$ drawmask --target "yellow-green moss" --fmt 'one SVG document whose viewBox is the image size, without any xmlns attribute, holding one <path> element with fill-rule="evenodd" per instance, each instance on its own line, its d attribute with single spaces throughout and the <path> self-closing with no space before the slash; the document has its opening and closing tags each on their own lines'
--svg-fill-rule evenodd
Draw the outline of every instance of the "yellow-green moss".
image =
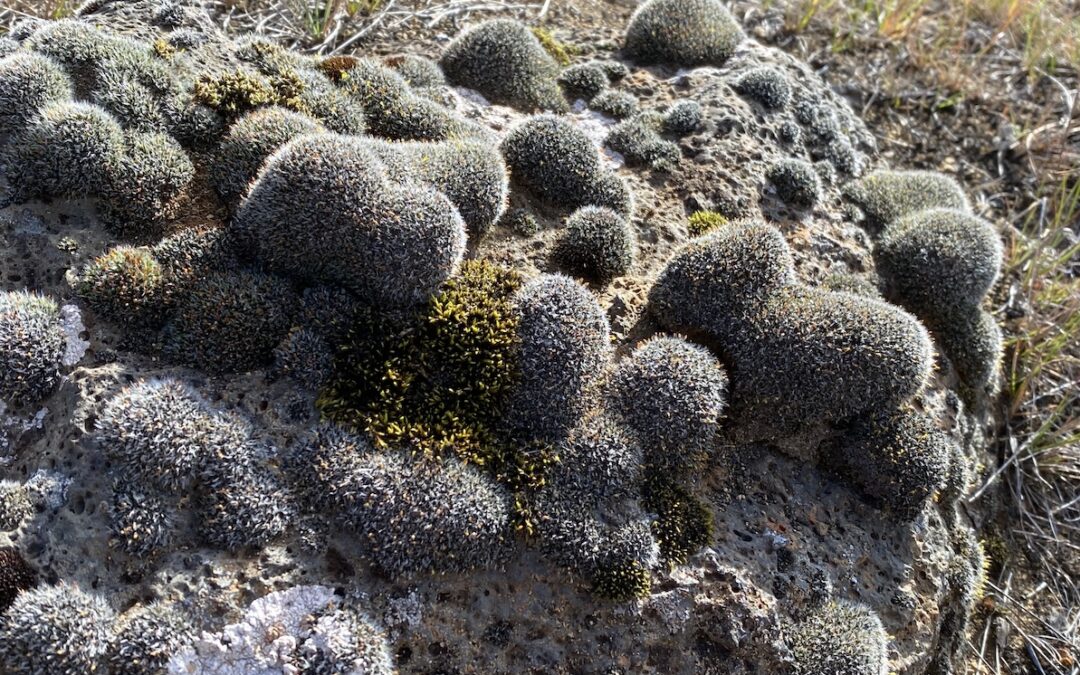
<svg viewBox="0 0 1080 675">
<path fill-rule="evenodd" d="M 337 356 L 334 377 L 318 399 L 323 415 L 338 423 L 367 433 L 378 447 L 406 446 L 435 458 L 453 453 L 465 461 L 483 467 L 513 490 L 539 485 L 553 456 L 549 450 L 514 448 L 500 439 L 494 429 L 506 396 L 517 377 L 517 320 L 509 300 L 522 281 L 516 272 L 482 261 L 469 261 L 418 314 L 393 320 L 373 310 L 355 325 Z"/>
<path fill-rule="evenodd" d="M 696 237 L 701 236 L 722 226 L 729 222 L 725 216 L 713 211 L 700 210 L 691 214 L 688 220 L 688 231 L 691 237 Z"/>
<path fill-rule="evenodd" d="M 153 43 L 153 48 L 156 54 L 161 58 L 167 60 L 171 59 L 175 56 L 177 49 L 163 38 L 158 38 Z"/>
<path fill-rule="evenodd" d="M 259 107 L 270 105 L 278 105 L 300 112 L 304 112 L 300 97 L 303 91 L 303 83 L 296 73 L 287 72 L 277 76 L 265 78 L 240 70 L 213 75 L 203 75 L 196 81 L 193 91 L 195 100 L 212 108 L 229 118 L 234 118 Z"/>
<path fill-rule="evenodd" d="M 545 28 L 539 27 L 532 27 L 531 30 L 545 50 L 563 67 L 570 65 L 572 55 L 577 53 L 579 50 L 571 45 L 567 45 L 556 39 L 551 31 Z"/>
</svg>

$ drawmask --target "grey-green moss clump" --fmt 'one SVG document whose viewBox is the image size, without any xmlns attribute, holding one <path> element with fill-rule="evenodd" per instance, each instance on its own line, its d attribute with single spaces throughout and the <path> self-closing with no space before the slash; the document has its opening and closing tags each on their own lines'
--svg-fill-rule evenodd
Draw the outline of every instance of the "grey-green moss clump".
<svg viewBox="0 0 1080 675">
<path fill-rule="evenodd" d="M 591 109 L 617 119 L 625 119 L 635 114 L 638 110 L 638 100 L 628 92 L 614 89 L 606 89 L 589 100 L 589 105 Z"/>
<path fill-rule="evenodd" d="M 266 160 L 275 151 L 292 139 L 304 134 L 322 133 L 326 130 L 322 125 L 305 115 L 277 106 L 255 109 L 232 124 L 214 156 L 210 171 L 210 181 L 221 197 L 228 202 L 238 201 L 248 189 Z"/>
<path fill-rule="evenodd" d="M 0 293 L 0 400 L 12 404 L 34 405 L 53 392 L 60 380 L 62 364 L 66 346 L 66 338 L 57 304 L 49 297 L 25 291 Z"/>
<path fill-rule="evenodd" d="M 86 103 L 62 101 L 45 105 L 26 127 L 14 134 L 4 151 L 8 167 L 7 176 L 11 187 L 10 202 L 19 203 L 36 198 L 97 196 L 109 182 L 111 173 L 124 149 L 123 131 L 117 121 L 102 108 Z"/>
<path fill-rule="evenodd" d="M 21 593 L 0 619 L 0 671 L 33 675 L 82 675 L 93 671 L 108 645 L 114 613 L 101 596 L 87 594 L 76 586 L 62 583 L 54 586 L 41 586 Z"/>
<path fill-rule="evenodd" d="M 337 78 L 337 84 L 362 106 L 366 116 L 368 132 L 372 135 L 393 140 L 447 140 L 452 138 L 483 137 L 488 134 L 484 129 L 457 116 L 435 102 L 416 95 L 397 72 L 373 60 L 348 57 L 332 57 L 323 62 L 333 64 L 328 66 Z"/>
<path fill-rule="evenodd" d="M 880 170 L 871 173 L 845 187 L 845 195 L 864 212 L 866 226 L 874 232 L 903 217 L 920 211 L 935 208 L 944 208 L 969 211 L 970 207 L 966 196 L 957 182 L 944 174 L 921 170 L 903 171 Z"/>
<path fill-rule="evenodd" d="M 769 110 L 780 110 L 786 107 L 790 103 L 792 96 L 792 88 L 785 75 L 774 68 L 768 67 L 757 67 L 740 76 L 732 85 L 736 91 L 747 98 L 756 101 Z"/>
<path fill-rule="evenodd" d="M 766 177 L 776 190 L 779 197 L 784 203 L 800 209 L 810 209 L 820 198 L 821 187 L 818 175 L 813 166 L 807 162 L 796 159 L 782 159 L 770 166 L 766 173 Z"/>
<path fill-rule="evenodd" d="M 972 306 L 959 309 L 946 316 L 927 319 L 926 322 L 938 345 L 952 364 L 961 380 L 970 387 L 977 389 L 993 385 L 1001 363 L 1004 341 L 1000 327 L 993 316 L 979 307 Z"/>
<path fill-rule="evenodd" d="M 524 25 L 514 20 L 500 19 L 485 22 L 462 33 L 447 48 L 441 57 L 440 64 L 448 80 L 454 84 L 474 89 L 494 103 L 509 105 L 526 112 L 538 110 L 563 111 L 567 109 L 567 104 L 557 83 L 559 65 L 543 47 L 535 35 Z"/>
<path fill-rule="evenodd" d="M 108 71 L 100 78 L 96 87 L 89 97 L 90 101 L 104 108 L 117 119 L 124 128 L 145 132 L 161 132 L 166 130 L 166 122 L 157 96 L 153 90 L 138 79 L 124 72 Z"/>
<path fill-rule="evenodd" d="M 348 288 L 364 301 L 391 306 L 412 305 L 426 300 L 456 270 L 465 252 L 466 228 L 456 208 L 444 194 L 422 184 L 394 182 L 366 139 L 328 134 L 302 136 L 293 140 L 273 155 L 237 211 L 230 227 L 246 253 L 272 270 L 316 281 L 332 282 Z"/>
<path fill-rule="evenodd" d="M 893 412 L 859 417 L 823 454 L 823 463 L 857 488 L 868 498 L 892 513 L 900 520 L 911 520 L 918 516 L 930 498 L 944 486 L 947 477 L 952 447 L 948 437 L 936 427 L 933 419 L 909 407 L 905 407 Z"/>
<path fill-rule="evenodd" d="M 383 63 L 397 72 L 411 88 L 416 89 L 446 85 L 446 78 L 438 63 L 428 58 L 412 54 L 400 54 L 384 57 Z"/>
<path fill-rule="evenodd" d="M 790 627 L 788 641 L 797 675 L 880 675 L 885 671 L 887 663 L 887 638 L 879 617 L 869 608 L 844 601 L 830 601 Z"/>
<path fill-rule="evenodd" d="M 109 520 L 111 532 L 110 544 L 120 549 L 127 555 L 140 560 L 149 560 L 170 546 L 176 524 L 169 504 L 160 495 L 128 485 L 121 479 L 114 483 L 113 496 L 109 506 Z"/>
<path fill-rule="evenodd" d="M 625 38 L 624 50 L 634 60 L 643 63 L 660 63 L 683 66 L 706 65 L 722 66 L 730 57 L 744 36 L 738 24 L 719 0 L 649 0 L 638 7 L 631 18 Z"/>
<path fill-rule="evenodd" d="M 759 222 L 725 227 L 691 241 L 670 262 L 650 292 L 650 309 L 666 328 L 702 336 L 717 348 L 731 378 L 733 406 L 730 415 L 743 425 L 743 433 L 756 437 L 782 434 L 800 426 L 845 418 L 864 412 L 890 410 L 914 396 L 926 383 L 933 363 L 931 343 L 925 329 L 914 318 L 894 306 L 871 299 L 806 287 L 796 280 L 791 252 L 779 231 Z"/>
<path fill-rule="evenodd" d="M 652 535 L 648 520 L 633 508 L 621 510 L 612 507 L 634 494 L 641 477 L 642 450 L 633 437 L 614 419 L 601 412 L 582 419 L 558 447 L 560 462 L 554 466 L 549 479 L 533 498 L 534 527 L 545 555 L 555 563 L 591 584 L 595 596 L 624 602 L 648 594 L 651 584 L 650 568 L 657 562 L 658 547 Z"/>
<path fill-rule="evenodd" d="M 260 367 L 268 362 L 273 350 L 287 333 L 300 300 L 288 281 L 272 275 L 248 271 L 214 272 L 197 281 L 179 303 L 163 332 L 165 356 L 173 361 L 215 373 L 244 371 Z"/>
<path fill-rule="evenodd" d="M 279 537 L 297 520 L 295 505 L 278 473 L 258 460 L 264 449 L 250 441 L 230 449 L 225 455 L 210 458 L 204 467 L 202 477 L 203 487 L 197 501 L 199 531 L 208 543 L 215 547 L 230 551 L 261 547 Z"/>
<path fill-rule="evenodd" d="M 518 208 L 507 212 L 503 220 L 503 224 L 508 227 L 517 235 L 523 237 L 534 237 L 540 230 L 540 226 L 535 216 L 527 210 L 522 208 Z"/>
<path fill-rule="evenodd" d="M 0 59 L 0 134 L 12 133 L 26 126 L 37 112 L 45 105 L 71 99 L 73 95 L 72 83 L 63 69 L 49 58 L 31 53 L 19 53 Z"/>
<path fill-rule="evenodd" d="M 606 316 L 596 300 L 588 290 L 570 278 L 562 275 L 543 275 L 524 284 L 515 295 L 514 302 L 519 319 L 520 353 L 520 378 L 510 397 L 505 418 L 512 434 L 522 441 L 557 442 L 567 434 L 589 406 L 593 389 L 611 355 L 610 330 Z"/>
<path fill-rule="evenodd" d="M 633 200 L 625 184 L 615 173 L 603 170 L 598 149 L 585 133 L 566 120 L 549 114 L 530 118 L 513 129 L 502 142 L 501 149 L 514 180 L 544 201 L 562 207 L 572 209 L 589 205 L 607 206 L 629 218 Z"/>
<path fill-rule="evenodd" d="M 658 561 L 658 547 L 647 522 L 640 520 L 616 526 L 608 525 L 584 511 L 581 505 L 565 502 L 545 503 L 537 527 L 542 549 L 546 556 L 576 576 L 589 581 L 594 596 L 618 602 L 625 602 L 648 595 L 651 588 L 650 568 Z"/>
<path fill-rule="evenodd" d="M 402 182 L 413 181 L 427 184 L 447 197 L 461 215 L 471 236 L 478 238 L 487 233 L 506 209 L 509 190 L 509 177 L 506 165 L 497 149 L 481 142 L 466 140 L 428 143 L 416 142 L 389 142 L 372 140 L 369 145 L 384 164 L 391 179 Z"/>
<path fill-rule="evenodd" d="M 333 370 L 334 352 L 328 342 L 320 333 L 305 327 L 294 327 L 274 350 L 274 372 L 278 375 L 291 377 L 310 391 L 316 391 L 327 381 Z"/>
<path fill-rule="evenodd" d="M 132 322 L 142 325 L 156 325 L 163 321 L 168 308 L 164 275 L 160 264 L 149 249 L 122 245 L 109 250 L 88 263 L 79 274 L 73 285 L 78 296 L 97 312 L 113 321 Z"/>
<path fill-rule="evenodd" d="M 171 378 L 143 380 L 124 389 L 110 399 L 101 411 L 96 427 L 98 444 L 110 459 L 116 463 L 121 474 L 163 493 L 176 494 L 187 489 L 208 457 L 223 456 L 233 447 L 243 443 L 249 432 L 247 426 L 234 417 L 215 414 L 199 394 L 182 382 Z"/>
<path fill-rule="evenodd" d="M 598 63 L 593 62 L 572 65 L 561 72 L 557 80 L 570 97 L 578 97 L 588 101 L 606 89 L 609 83 L 609 79 L 606 69 Z"/>
<path fill-rule="evenodd" d="M 610 130 L 604 143 L 613 150 L 623 155 L 629 166 L 646 166 L 657 171 L 668 171 L 674 168 L 682 158 L 682 153 L 678 145 L 661 137 L 659 131 L 663 119 L 653 114 L 645 113 L 619 123 Z"/>
<path fill-rule="evenodd" d="M 1002 341 L 1000 331 L 993 319 L 979 307 L 996 280 L 1003 260 L 1002 244 L 996 231 L 990 223 L 960 210 L 936 208 L 917 212 L 895 221 L 884 230 L 874 250 L 875 263 L 886 284 L 888 296 L 923 319 L 965 383 L 977 390 L 991 383 L 1000 360 Z"/>
<path fill-rule="evenodd" d="M 504 559 L 512 530 L 509 496 L 499 485 L 473 467 L 452 459 L 443 461 L 391 451 L 375 451 L 366 438 L 348 434 L 335 427 L 323 426 L 307 441 L 293 450 L 286 464 L 307 506 L 318 512 L 334 514 L 338 521 L 361 537 L 372 560 L 387 573 L 398 575 L 420 572 L 444 573 L 491 568 Z"/>
<path fill-rule="evenodd" d="M 662 126 L 664 132 L 678 137 L 682 137 L 692 133 L 701 127 L 703 120 L 703 110 L 698 102 L 690 100 L 683 100 L 674 104 L 665 112 Z"/>
<path fill-rule="evenodd" d="M 726 406 L 727 376 L 722 366 L 708 350 L 678 337 L 661 336 L 650 339 L 639 346 L 628 356 L 618 362 L 605 388 L 605 398 L 609 407 L 636 433 L 646 451 L 648 463 L 685 476 L 699 468 L 710 449 Z"/>
<path fill-rule="evenodd" d="M 601 207 L 584 207 L 574 212 L 567 220 L 565 231 L 552 254 L 569 271 L 584 277 L 605 283 L 628 272 L 634 261 L 636 254 L 635 238 L 628 222 L 614 211 Z"/>
<path fill-rule="evenodd" d="M 175 214 L 179 204 L 179 199 L 194 177 L 195 171 L 193 163 L 177 141 L 167 134 L 134 132 L 126 135 L 122 147 L 110 168 L 108 178 L 100 191 L 99 214 L 107 226 L 119 233 L 138 236 L 159 232 L 164 222 Z"/>
<path fill-rule="evenodd" d="M 895 222 L 885 230 L 874 249 L 874 257 L 879 273 L 887 281 L 890 297 L 920 316 L 948 313 L 959 308 L 978 305 L 997 279 L 1003 256 L 1000 238 L 991 224 L 966 212 L 953 209 L 931 209 L 912 214 Z"/>
<path fill-rule="evenodd" d="M 197 634 L 190 621 L 176 608 L 163 602 L 155 602 L 148 605 L 140 605 L 126 612 L 118 619 L 115 632 L 103 660 L 112 675 L 143 675 L 165 672 L 169 659 L 173 652 L 194 640 Z"/>
<path fill-rule="evenodd" d="M 882 298 L 880 289 L 871 279 L 863 275 L 845 272 L 835 272 L 828 275 L 822 282 L 823 287 L 835 292 L 844 292 L 869 298 L 878 299 Z"/>
</svg>

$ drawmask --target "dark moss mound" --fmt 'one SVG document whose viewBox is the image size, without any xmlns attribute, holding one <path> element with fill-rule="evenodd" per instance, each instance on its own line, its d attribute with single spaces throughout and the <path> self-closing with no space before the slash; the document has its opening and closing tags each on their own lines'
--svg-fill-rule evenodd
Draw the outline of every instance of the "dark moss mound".
<svg viewBox="0 0 1080 675">
<path fill-rule="evenodd" d="M 905 408 L 899 411 L 860 418 L 824 453 L 823 463 L 852 483 L 867 497 L 891 512 L 900 520 L 911 520 L 917 516 L 932 496 L 943 487 L 947 476 L 952 448 L 949 439 L 936 428 L 932 419 L 911 409 Z"/>
<path fill-rule="evenodd" d="M 215 272 L 198 281 L 178 304 L 176 311 L 163 330 L 164 354 L 172 361 L 217 373 L 250 370 L 267 364 L 273 351 L 288 331 L 298 304 L 298 297 L 290 284 L 281 278 L 256 272 L 240 271 L 236 272 Z"/>
</svg>

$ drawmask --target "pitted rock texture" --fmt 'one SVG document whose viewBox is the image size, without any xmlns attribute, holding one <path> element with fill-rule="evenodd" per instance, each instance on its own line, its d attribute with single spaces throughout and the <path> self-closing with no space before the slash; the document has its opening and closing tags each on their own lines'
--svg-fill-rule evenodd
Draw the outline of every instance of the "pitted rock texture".
<svg viewBox="0 0 1080 675">
<path fill-rule="evenodd" d="M 786 626 L 828 596 L 857 601 L 877 612 L 889 637 L 889 672 L 922 674 L 937 655 L 945 619 L 959 602 L 946 577 L 969 527 L 948 500 L 932 503 L 913 522 L 898 522 L 813 466 L 820 445 L 838 432 L 825 424 L 775 443 L 716 447 L 696 489 L 714 518 L 715 540 L 679 567 L 654 569 L 651 593 L 639 600 L 619 604 L 595 598 L 579 580 L 546 562 L 523 536 L 502 569 L 435 576 L 418 574 L 391 579 L 368 564 L 363 541 L 325 522 L 300 522 L 263 549 L 226 552 L 205 545 L 190 498 L 182 495 L 174 512 L 173 545 L 158 558 L 135 559 L 111 545 L 108 513 L 116 470 L 92 433 L 104 403 L 124 387 L 140 379 L 171 376 L 189 383 L 217 409 L 237 414 L 252 424 L 254 440 L 268 449 L 268 466 L 278 468 L 285 448 L 303 438 L 320 419 L 313 394 L 265 369 L 217 376 L 167 364 L 144 347 L 149 339 L 87 312 L 74 338 L 90 342 L 53 395 L 33 408 L 0 408 L 0 479 L 32 483 L 45 472 L 65 487 L 35 501 L 33 514 L 0 536 L 0 546 L 16 546 L 46 580 L 65 580 L 103 595 L 116 611 L 159 598 L 181 605 L 201 631 L 215 632 L 240 619 L 252 600 L 299 585 L 339 588 L 385 629 L 401 673 L 782 673 L 793 666 L 784 639 Z M 634 191 L 636 208 L 630 224 L 637 252 L 631 271 L 605 285 L 590 286 L 611 323 L 613 345 L 619 357 L 660 329 L 646 311 L 647 293 L 668 260 L 689 238 L 685 218 L 696 210 L 715 210 L 731 220 L 763 217 L 781 230 L 793 251 L 800 281 L 818 286 L 831 274 L 852 274 L 876 284 L 870 240 L 840 196 L 843 183 L 883 164 L 870 133 L 846 103 L 803 63 L 747 37 L 723 66 L 679 70 L 663 66 L 635 67 L 617 87 L 636 96 L 641 110 L 661 111 L 686 98 L 703 107 L 702 127 L 677 141 L 682 159 L 670 173 L 628 168 L 611 149 L 600 149 L 604 168 L 616 172 Z M 33 288 L 69 304 L 79 304 L 67 277 L 119 241 L 97 220 L 93 199 L 10 205 L 0 211 L 0 291 Z M 514 188 L 507 213 L 526 208 L 539 224 L 539 232 L 526 237 L 502 222 L 469 246 L 469 255 L 512 267 L 525 276 L 560 271 L 551 256 L 566 216 Z M 960 402 L 942 373 L 916 401 L 962 448 L 967 463 L 982 449 L 987 411 Z M 784 157 L 813 162 L 821 179 L 821 197 L 811 209 L 794 210 L 780 201 L 766 177 L 770 165 Z M 432 88 L 450 111 L 502 137 L 528 115 L 488 103 L 474 92 L 442 85 Z M 145 20 L 159 5 L 147 0 L 113 11 L 108 0 L 86 19 L 152 41 L 170 32 Z M 736 91 L 733 83 L 747 72 L 764 66 L 784 75 L 793 92 L 788 106 L 774 111 Z M 227 211 L 198 184 L 172 227 L 194 224 L 225 225 Z M 564 116 L 600 144 L 616 121 L 578 105 Z M 171 30 L 198 29 L 219 38 L 210 21 L 186 6 Z"/>
</svg>

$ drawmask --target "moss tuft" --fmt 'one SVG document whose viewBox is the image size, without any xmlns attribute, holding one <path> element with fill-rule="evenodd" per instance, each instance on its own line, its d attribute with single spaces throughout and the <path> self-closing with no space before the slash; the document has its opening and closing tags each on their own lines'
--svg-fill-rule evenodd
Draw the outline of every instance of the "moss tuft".
<svg viewBox="0 0 1080 675">
<path fill-rule="evenodd" d="M 440 63 L 449 81 L 457 85 L 474 89 L 493 102 L 512 106 L 526 112 L 537 110 L 565 111 L 569 108 L 556 80 L 559 73 L 559 65 L 544 48 L 533 32 L 519 22 L 507 19 L 499 19 L 482 23 L 458 35 L 443 53 Z"/>
<path fill-rule="evenodd" d="M 582 98 L 587 101 L 592 99 L 606 89 L 609 83 L 609 78 L 605 69 L 596 62 L 577 64 L 564 69 L 557 79 L 569 96 Z"/>
<path fill-rule="evenodd" d="M 645 468 L 644 474 L 651 477 L 645 481 L 642 490 L 642 507 L 657 516 L 651 525 L 653 534 L 659 545 L 662 558 L 672 565 L 685 564 L 691 555 L 711 543 L 714 532 L 713 514 L 706 505 L 688 490 L 670 479 L 663 470 Z"/>
<path fill-rule="evenodd" d="M 0 293 L 0 400 L 10 404 L 35 404 L 53 392 L 60 380 L 62 363 L 67 341 L 56 302 L 50 297 L 23 291 Z"/>
<path fill-rule="evenodd" d="M 699 237 L 709 233 L 728 224 L 728 219 L 721 214 L 714 211 L 702 210 L 693 212 L 689 217 L 687 227 L 690 237 Z"/>
<path fill-rule="evenodd" d="M 251 112 L 237 119 L 230 127 L 211 164 L 210 179 L 219 195 L 228 202 L 235 202 L 245 193 L 258 174 L 265 161 L 274 151 L 299 135 L 326 132 L 321 124 L 302 114 L 277 106 L 269 106 Z"/>
<path fill-rule="evenodd" d="M 820 197 L 821 187 L 817 172 L 812 165 L 804 161 L 796 159 L 782 159 L 769 167 L 766 173 L 766 177 L 775 188 L 780 199 L 786 204 L 801 209 L 808 209 L 814 206 Z"/>
<path fill-rule="evenodd" d="M 567 220 L 565 233 L 556 245 L 552 255 L 571 272 L 604 283 L 627 273 L 632 265 L 636 256 L 635 237 L 628 223 L 617 213 L 607 208 L 590 206 L 578 209 Z"/>
<path fill-rule="evenodd" d="M 896 221 L 884 231 L 874 251 L 874 258 L 880 274 L 886 280 L 890 297 L 921 317 L 945 315 L 960 308 L 978 305 L 997 279 L 1003 259 L 1001 239 L 990 223 L 962 211 L 949 209 L 931 209 L 918 212 Z"/>
<path fill-rule="evenodd" d="M 70 99 L 73 95 L 73 86 L 67 74 L 59 65 L 47 57 L 31 53 L 17 53 L 0 60 L 0 134 L 8 134 L 23 128 L 44 105 Z"/>
<path fill-rule="evenodd" d="M 880 675 L 887 669 L 887 638 L 879 617 L 867 607 L 842 601 L 830 601 L 790 628 L 788 642 L 794 661 L 796 675 Z"/>
<path fill-rule="evenodd" d="M 721 66 L 730 58 L 743 38 L 739 25 L 719 0 L 648 0 L 640 5 L 632 16 L 625 36 L 624 49 L 634 60 L 647 64 L 660 63 L 685 66 L 706 65 Z"/>
<path fill-rule="evenodd" d="M 734 82 L 733 87 L 737 92 L 746 97 L 758 102 L 768 110 L 782 110 L 790 103 L 792 96 L 791 85 L 784 74 L 774 68 L 768 67 L 759 67 L 748 71 Z"/>
<path fill-rule="evenodd" d="M 852 483 L 873 502 L 889 510 L 899 519 L 908 521 L 917 517 L 931 497 L 944 487 L 948 472 L 952 447 L 948 437 L 936 428 L 932 419 L 905 406 L 898 411 L 862 417 L 851 425 L 842 436 L 823 453 L 823 463 Z"/>
<path fill-rule="evenodd" d="M 598 597 L 618 602 L 625 602 L 648 596 L 651 590 L 651 575 L 649 570 L 636 560 L 624 561 L 620 560 L 609 565 L 600 567 L 592 573 L 592 592 Z"/>
<path fill-rule="evenodd" d="M 944 208 L 969 211 L 970 207 L 966 196 L 957 182 L 944 174 L 927 171 L 900 171 L 882 170 L 873 172 L 845 186 L 845 196 L 857 205 L 864 213 L 866 226 L 875 232 L 905 216 L 931 208 Z"/>
<path fill-rule="evenodd" d="M 0 671 L 11 673 L 30 673 L 44 675 L 80 675 L 93 672 L 108 645 L 114 614 L 103 598 L 83 592 L 78 586 L 61 583 L 54 586 L 39 586 L 19 594 L 0 620 Z"/>
<path fill-rule="evenodd" d="M 647 113 L 638 115 L 631 119 L 621 122 L 613 127 L 604 141 L 611 149 L 624 155 L 628 165 L 635 166 L 645 165 L 656 171 L 671 171 L 682 158 L 682 152 L 677 144 L 662 138 L 658 133 L 663 119 Z"/>
<path fill-rule="evenodd" d="M 37 581 L 37 575 L 33 568 L 25 561 L 17 549 L 12 547 L 1 547 L 0 552 L 0 614 L 8 609 L 20 593 L 33 587 Z"/>
<path fill-rule="evenodd" d="M 542 115 L 529 118 L 511 130 L 502 143 L 501 148 L 514 181 L 544 201 L 561 207 L 573 209 L 588 205 L 607 206 L 629 218 L 632 207 L 632 198 L 624 182 L 613 172 L 604 171 L 598 149 L 584 132 L 565 119 L 552 115 Z"/>
<path fill-rule="evenodd" d="M 590 99 L 588 104 L 591 109 L 616 119 L 625 119 L 634 115 L 638 110 L 638 101 L 634 96 L 625 91 L 613 89 L 606 89 Z"/>
<path fill-rule="evenodd" d="M 676 103 L 667 110 L 663 119 L 663 131 L 678 137 L 682 137 L 692 133 L 702 126 L 703 118 L 703 110 L 698 102 L 691 100 L 684 100 Z"/>
<path fill-rule="evenodd" d="M 163 330 L 164 355 L 172 361 L 216 373 L 245 371 L 261 367 L 269 361 L 273 350 L 285 336 L 292 324 L 292 317 L 298 306 L 298 297 L 288 282 L 272 275 L 246 271 L 213 272 L 198 280 L 178 302 L 176 310 Z"/>
<path fill-rule="evenodd" d="M 650 292 L 650 308 L 665 327 L 703 337 L 717 348 L 732 380 L 732 416 L 752 434 L 784 434 L 783 429 L 841 419 L 863 412 L 889 410 L 910 399 L 924 387 L 932 367 L 932 349 L 926 330 L 911 316 L 889 304 L 862 297 L 807 287 L 796 280 L 791 252 L 778 230 L 758 222 L 724 228 L 689 242 L 669 263 Z"/>
<path fill-rule="evenodd" d="M 115 321 L 131 321 L 143 325 L 155 325 L 163 321 L 168 308 L 165 283 L 161 265 L 148 249 L 125 246 L 118 246 L 97 257 L 83 268 L 74 285 L 75 293 L 101 315 Z"/>
</svg>

